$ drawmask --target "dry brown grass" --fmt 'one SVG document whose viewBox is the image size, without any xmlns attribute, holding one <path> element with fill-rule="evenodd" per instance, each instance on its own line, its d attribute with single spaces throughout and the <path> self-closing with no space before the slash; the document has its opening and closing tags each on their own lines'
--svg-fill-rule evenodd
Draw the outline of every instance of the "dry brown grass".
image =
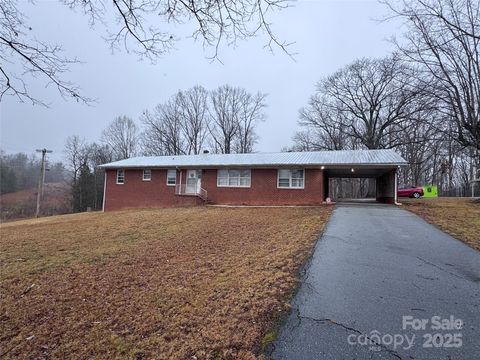
<svg viewBox="0 0 480 360">
<path fill-rule="evenodd" d="M 431 198 L 418 200 L 411 199 L 402 201 L 405 205 L 407 209 L 415 213 L 423 218 L 427 221 L 437 226 L 454 237 L 464 242 L 475 249 L 480 250 L 480 202 L 467 198 Z"/>
<path fill-rule="evenodd" d="M 262 339 L 272 337 L 269 332 L 279 313 L 288 309 L 288 299 L 297 282 L 297 271 L 310 252 L 330 213 L 330 207 L 315 208 L 244 208 L 240 209 L 210 208 L 151 210 L 57 216 L 43 219 L 19 221 L 1 225 L 0 344 L 0 358 L 177 358 L 253 358 L 261 354 Z"/>
</svg>

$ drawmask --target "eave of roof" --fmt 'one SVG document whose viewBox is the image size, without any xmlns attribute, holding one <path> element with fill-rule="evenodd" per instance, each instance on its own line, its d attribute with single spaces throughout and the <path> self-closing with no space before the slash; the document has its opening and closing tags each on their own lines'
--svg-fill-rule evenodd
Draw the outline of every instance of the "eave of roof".
<svg viewBox="0 0 480 360">
<path fill-rule="evenodd" d="M 397 153 L 393 150 L 389 149 L 383 149 L 379 150 L 350 150 L 307 152 L 259 153 L 239 154 L 210 154 L 188 155 L 162 156 L 136 157 L 113 162 L 98 166 L 104 168 L 190 168 L 194 167 L 201 168 L 228 167 L 266 167 L 289 166 L 365 166 L 388 167 L 403 166 L 408 163 Z"/>
</svg>

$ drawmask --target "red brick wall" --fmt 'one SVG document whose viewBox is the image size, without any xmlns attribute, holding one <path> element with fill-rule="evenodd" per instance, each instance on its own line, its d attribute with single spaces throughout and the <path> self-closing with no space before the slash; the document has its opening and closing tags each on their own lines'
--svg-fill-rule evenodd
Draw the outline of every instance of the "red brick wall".
<svg viewBox="0 0 480 360">
<path fill-rule="evenodd" d="M 106 211 L 130 208 L 165 207 L 182 206 L 190 206 L 203 204 L 202 200 L 194 196 L 179 196 L 175 195 L 175 186 L 166 186 L 166 180 L 167 170 L 163 169 L 152 169 L 152 177 L 151 181 L 143 181 L 143 170 L 125 169 L 125 184 L 116 184 L 116 170 L 107 170 L 107 174 L 106 185 L 104 210 Z M 177 173 L 177 183 L 179 180 L 179 173 Z"/>
<path fill-rule="evenodd" d="M 217 169 L 208 169 L 203 171 L 202 183 L 202 187 L 207 190 L 209 201 L 215 204 L 250 205 L 317 205 L 322 203 L 324 199 L 323 174 L 322 170 L 316 169 L 305 169 L 305 189 L 281 189 L 277 188 L 277 169 L 251 169 L 251 188 L 217 187 Z"/>
<path fill-rule="evenodd" d="M 320 205 L 324 199 L 324 180 L 323 171 L 319 169 L 305 169 L 305 189 L 277 189 L 277 169 L 251 169 L 251 188 L 217 187 L 217 169 L 204 169 L 202 175 L 202 188 L 207 190 L 209 202 L 215 204 L 246 205 Z M 175 195 L 175 186 L 166 186 L 166 178 L 167 170 L 158 170 L 152 169 L 152 181 L 142 181 L 142 170 L 127 170 L 125 172 L 125 183 L 121 185 L 116 185 L 116 170 L 107 170 L 105 205 L 105 211 L 129 208 L 189 206 L 204 204 L 198 197 Z M 183 169 L 182 174 L 182 183 L 185 183 L 186 173 Z M 177 184 L 180 180 L 180 172 L 177 172 Z"/>
</svg>

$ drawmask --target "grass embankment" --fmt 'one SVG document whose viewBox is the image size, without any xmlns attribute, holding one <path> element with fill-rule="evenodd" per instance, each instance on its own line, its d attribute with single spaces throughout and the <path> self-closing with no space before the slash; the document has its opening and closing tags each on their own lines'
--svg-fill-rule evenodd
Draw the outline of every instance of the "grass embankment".
<svg viewBox="0 0 480 360">
<path fill-rule="evenodd" d="M 423 218 L 430 223 L 437 226 L 454 237 L 464 242 L 470 246 L 480 251 L 480 201 L 475 201 L 469 198 L 431 198 L 417 200 L 415 199 L 401 200 L 407 209 L 415 213 Z"/>
<path fill-rule="evenodd" d="M 13 222 L 1 225 L 0 251 L 0 358 L 155 358 L 159 359 L 252 358 L 260 354 L 278 314 L 288 309 L 288 299 L 297 282 L 297 272 L 308 256 L 331 211 L 329 207 L 315 208 L 245 208 L 239 209 L 209 208 L 150 210 L 79 214 Z"/>
</svg>

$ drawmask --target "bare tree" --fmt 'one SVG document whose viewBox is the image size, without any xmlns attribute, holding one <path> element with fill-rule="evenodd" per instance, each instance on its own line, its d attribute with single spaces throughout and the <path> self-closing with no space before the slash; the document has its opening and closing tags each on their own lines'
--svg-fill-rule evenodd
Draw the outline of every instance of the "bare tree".
<svg viewBox="0 0 480 360">
<path fill-rule="evenodd" d="M 80 10 L 88 19 L 92 26 L 104 25 L 108 34 L 105 38 L 112 49 L 124 48 L 128 52 L 133 52 L 141 58 L 146 58 L 153 61 L 172 50 L 179 37 L 173 32 L 180 24 L 187 23 L 194 26 L 192 37 L 196 40 L 202 40 L 205 46 L 214 48 L 212 58 L 217 58 L 220 44 L 235 45 L 238 40 L 245 40 L 263 33 L 268 36 L 267 45 L 271 50 L 275 46 L 288 54 L 287 48 L 289 44 L 281 40 L 275 35 L 267 18 L 271 12 L 288 7 L 290 0 L 185 0 L 61 0 L 64 4 L 74 10 Z M 28 90 L 27 82 L 37 77 L 47 85 L 54 85 L 63 97 L 76 99 L 78 101 L 88 102 L 92 100 L 80 94 L 78 87 L 64 79 L 64 75 L 77 60 L 63 57 L 61 46 L 36 39 L 35 32 L 28 23 L 28 19 L 20 9 L 18 0 L 1 0 L 0 5 L 0 100 L 5 95 L 14 95 L 21 101 L 30 101 L 35 104 L 48 105 Z M 18 70 L 13 64 L 21 64 L 22 68 Z"/>
<path fill-rule="evenodd" d="M 118 160 L 132 157 L 137 153 L 139 142 L 138 128 L 133 120 L 125 116 L 121 116 L 114 119 L 106 129 L 102 133 L 102 142 L 109 146 L 113 154 L 114 159 Z"/>
<path fill-rule="evenodd" d="M 108 163 L 114 161 L 114 154 L 109 146 L 105 144 L 99 144 L 94 142 L 86 145 L 86 150 L 89 155 L 88 158 L 88 163 L 91 168 L 95 169 L 100 165 Z"/>
<path fill-rule="evenodd" d="M 208 134 L 208 123 L 209 119 L 208 112 L 208 93 L 202 86 L 196 86 L 185 91 L 179 91 L 175 97 L 181 113 L 181 125 L 186 144 L 185 154 L 199 154 L 203 147 Z"/>
<path fill-rule="evenodd" d="M 400 169 L 399 180 L 404 184 L 420 185 L 432 182 L 429 176 L 434 175 L 429 171 L 437 166 L 436 162 L 437 160 L 436 154 L 438 155 L 437 149 L 440 147 L 444 137 L 443 133 L 439 131 L 439 126 L 442 122 L 441 119 L 435 119 L 435 112 L 425 112 L 425 117 L 418 121 L 411 121 L 408 130 L 396 135 L 399 137 L 401 145 L 397 149 L 402 156 L 408 162 L 408 166 Z"/>
<path fill-rule="evenodd" d="M 281 152 L 295 152 L 312 151 L 316 151 L 321 149 L 317 141 L 317 136 L 313 134 L 308 130 L 301 130 L 294 133 L 292 138 L 294 145 L 289 147 L 283 147 Z"/>
<path fill-rule="evenodd" d="M 380 59 L 362 59 L 356 61 L 319 82 L 317 86 L 317 92 L 311 98 L 307 107 L 300 111 L 300 125 L 310 130 L 317 136 L 316 143 L 317 149 L 336 149 L 364 147 L 368 149 L 391 148 L 401 145 L 406 141 L 411 141 L 398 135 L 409 130 L 410 123 L 422 121 L 421 113 L 432 109 L 433 105 L 424 96 L 424 91 L 416 82 L 412 81 L 414 70 L 401 62 L 396 56 Z"/>
<path fill-rule="evenodd" d="M 145 110 L 141 118 L 146 128 L 142 137 L 144 154 L 153 155 L 199 154 L 206 144 L 210 145 L 213 152 L 227 153 L 236 152 L 252 152 L 257 139 L 256 128 L 259 122 L 264 120 L 265 116 L 264 112 L 266 95 L 259 93 L 255 95 L 249 93 L 244 89 L 225 85 L 213 91 L 209 92 L 199 85 L 184 91 L 179 91 L 165 103 L 157 105 L 153 111 Z"/>
<path fill-rule="evenodd" d="M 72 173 L 72 181 L 74 185 L 77 182 L 81 168 L 84 163 L 88 162 L 87 155 L 87 145 L 84 139 L 81 139 L 78 135 L 74 135 L 68 137 L 66 141 L 64 151 L 65 157 L 67 161 L 67 166 L 71 169 Z"/>
<path fill-rule="evenodd" d="M 88 205 L 86 200 L 91 192 L 91 189 L 87 185 L 85 180 L 88 178 L 89 173 L 89 169 L 88 165 L 90 156 L 88 144 L 78 136 L 74 135 L 67 138 L 67 139 L 64 151 L 67 161 L 67 166 L 69 166 L 72 172 L 71 193 L 71 208 L 74 212 L 82 210 L 84 211 Z"/>
<path fill-rule="evenodd" d="M 103 204 L 103 197 L 105 174 L 105 169 L 97 167 L 100 165 L 114 161 L 114 155 L 108 145 L 102 145 L 95 142 L 87 145 L 88 159 L 88 166 L 91 171 L 92 176 L 89 186 L 89 191 L 93 192 L 93 197 L 91 206 L 95 209 L 101 209 Z"/>
<path fill-rule="evenodd" d="M 316 93 L 300 114 L 301 131 L 294 136 L 295 148 L 303 150 L 354 148 L 396 148 L 410 164 L 400 171 L 400 181 L 405 183 L 438 185 L 440 194 L 451 196 L 466 194 L 467 185 L 472 178 L 475 167 L 480 163 L 479 152 L 480 118 L 480 58 L 479 54 L 480 34 L 480 2 L 471 0 L 404 0 L 400 2 L 386 0 L 395 17 L 400 17 L 405 21 L 408 30 L 402 42 L 394 39 L 399 51 L 388 58 L 376 60 L 366 59 L 359 60 L 321 81 L 318 85 Z M 335 185 L 334 191 L 343 193 L 340 182 Z"/>
<path fill-rule="evenodd" d="M 145 127 L 142 137 L 142 147 L 144 155 L 174 155 L 185 154 L 185 143 L 182 132 L 182 112 L 177 101 L 176 97 L 173 97 L 164 104 L 158 104 L 152 112 L 145 110 L 141 117 L 143 123 Z"/>
<path fill-rule="evenodd" d="M 339 150 L 353 148 L 352 139 L 347 136 L 347 122 L 344 114 L 339 107 L 332 106 L 326 98 L 325 100 L 326 95 L 319 92 L 311 97 L 308 106 L 300 110 L 300 118 L 299 123 L 305 130 L 300 131 L 295 134 L 293 139 L 298 149 L 310 149 L 300 151 L 333 150 Z"/>
<path fill-rule="evenodd" d="M 440 110 L 454 121 L 457 133 L 457 141 L 464 146 L 470 146 L 480 150 L 480 2 L 476 0 L 404 0 L 398 6 L 396 2 L 386 2 L 394 16 L 403 19 L 408 27 L 408 31 L 405 35 L 403 41 L 394 41 L 405 59 L 419 65 L 427 76 L 423 76 L 430 89 L 431 96 L 438 98 L 441 102 Z"/>
<path fill-rule="evenodd" d="M 245 89 L 228 85 L 223 85 L 210 93 L 210 113 L 211 119 L 209 126 L 214 152 L 227 153 L 235 152 L 239 153 L 252 152 L 257 139 L 256 130 L 257 124 L 265 119 L 265 115 L 264 110 L 266 106 L 266 95 L 261 93 L 254 95 L 248 93 Z"/>
<path fill-rule="evenodd" d="M 426 100 L 419 101 L 419 97 L 424 91 L 412 81 L 414 71 L 401 62 L 394 56 L 387 58 L 375 60 L 367 59 L 360 60 L 340 71 L 322 83 L 319 87 L 325 89 L 326 94 L 334 100 L 334 106 L 338 106 L 343 116 L 342 122 L 348 134 L 368 149 L 389 148 L 400 145 L 397 134 L 408 131 L 409 121 L 413 120 L 419 112 L 430 106 Z"/>
<path fill-rule="evenodd" d="M 232 87 L 228 85 L 224 85 L 211 92 L 211 100 L 212 108 L 210 111 L 211 115 L 210 130 L 214 146 L 216 152 L 225 153 L 227 154 L 233 152 L 234 143 L 240 131 L 239 127 L 238 116 L 241 109 L 240 89 Z"/>
<path fill-rule="evenodd" d="M 266 94 L 258 93 L 256 95 L 252 95 L 243 90 L 240 91 L 241 97 L 241 101 L 240 110 L 238 116 L 238 138 L 235 147 L 235 152 L 240 153 L 248 153 L 253 152 L 255 144 L 258 140 L 258 137 L 255 130 L 259 123 L 265 120 L 265 115 L 264 110 L 266 106 Z"/>
<path fill-rule="evenodd" d="M 312 148 L 316 150 L 328 149 L 332 150 L 365 148 L 369 149 L 392 148 L 410 143 L 412 139 L 401 135 L 412 130 L 410 125 L 426 120 L 421 114 L 432 110 L 433 106 L 425 95 L 425 90 L 414 80 L 415 69 L 403 63 L 396 55 L 380 59 L 360 59 L 341 69 L 318 83 L 316 92 L 311 98 L 307 107 L 301 110 L 299 123 L 305 130 L 297 135 L 294 140 L 307 140 Z M 373 196 L 375 192 L 374 182 L 368 181 L 368 195 Z M 359 182 L 351 191 L 356 193 L 365 186 L 365 182 Z M 305 132 L 310 133 L 306 137 Z"/>
</svg>

